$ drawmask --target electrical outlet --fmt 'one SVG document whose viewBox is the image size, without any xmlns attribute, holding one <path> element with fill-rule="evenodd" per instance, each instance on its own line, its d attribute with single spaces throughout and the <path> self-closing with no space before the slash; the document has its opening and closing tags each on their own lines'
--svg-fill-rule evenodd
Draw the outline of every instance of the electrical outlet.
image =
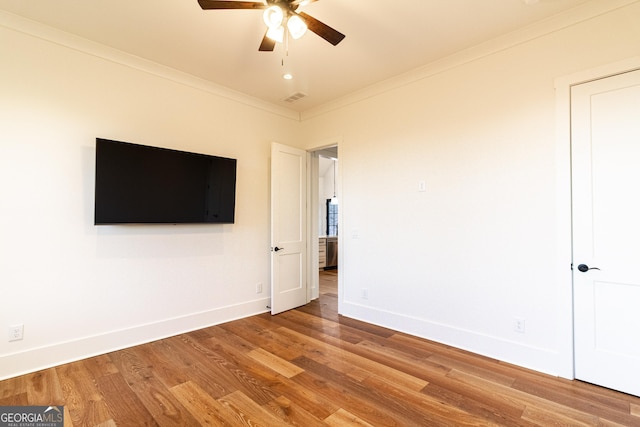
<svg viewBox="0 0 640 427">
<path fill-rule="evenodd" d="M 520 333 L 525 333 L 525 320 L 521 318 L 515 318 L 514 327 L 514 331 Z"/>
<path fill-rule="evenodd" d="M 9 326 L 8 331 L 8 341 L 18 341 L 23 339 L 24 327 L 23 323 L 22 324 L 16 325 Z"/>
<path fill-rule="evenodd" d="M 263 288 L 262 283 L 257 283 L 256 286 L 256 293 L 258 293 L 258 294 L 263 292 Z"/>
<path fill-rule="evenodd" d="M 362 299 L 368 299 L 368 289 L 364 288 L 362 290 Z"/>
</svg>

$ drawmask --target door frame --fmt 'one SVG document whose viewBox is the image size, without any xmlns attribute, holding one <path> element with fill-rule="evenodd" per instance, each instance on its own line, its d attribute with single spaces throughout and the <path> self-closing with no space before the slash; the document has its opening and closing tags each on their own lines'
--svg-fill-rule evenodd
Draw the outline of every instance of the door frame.
<svg viewBox="0 0 640 427">
<path fill-rule="evenodd" d="M 307 240 L 309 245 L 307 252 L 308 256 L 307 263 L 309 267 L 307 271 L 308 277 L 307 282 L 309 285 L 307 291 L 307 299 L 310 301 L 319 298 L 319 279 L 318 275 L 319 267 L 319 249 L 317 244 L 319 237 L 318 229 L 317 202 L 319 195 L 319 162 L 317 153 L 313 150 L 307 150 L 307 187 L 308 202 L 307 217 L 308 231 Z"/>
<path fill-rule="evenodd" d="M 337 147 L 338 153 L 338 158 L 340 158 L 340 145 L 342 141 L 342 137 L 335 137 L 323 141 L 312 147 L 307 149 L 307 183 L 308 207 L 307 212 L 308 236 L 308 258 L 307 262 L 309 267 L 307 272 L 308 296 L 309 301 L 319 298 L 319 267 L 318 263 L 319 253 L 318 247 L 319 231 L 319 223 L 317 214 L 319 207 L 319 152 L 325 149 L 333 147 Z M 341 162 L 338 162 L 338 168 L 336 174 L 336 191 L 338 196 L 342 195 L 341 186 Z M 338 311 L 340 313 L 342 272 L 338 268 Z M 344 239 L 338 238 L 338 265 L 342 265 L 343 251 L 342 247 Z M 342 224 L 342 208 L 338 212 L 338 223 Z M 340 203 L 343 203 L 341 196 Z"/>
<path fill-rule="evenodd" d="M 572 233 L 572 219 L 571 196 L 572 192 L 571 159 L 571 97 L 570 92 L 572 86 L 609 77 L 634 70 L 640 69 L 640 55 L 613 63 L 585 70 L 565 76 L 557 78 L 554 85 L 556 92 L 556 141 L 555 148 L 556 170 L 556 239 L 557 257 L 554 276 L 558 291 L 557 297 L 562 307 L 567 307 L 559 313 L 558 324 L 558 335 L 559 351 L 558 356 L 559 376 L 570 379 L 575 379 L 574 326 L 573 313 L 574 309 L 573 286 L 573 274 L 571 267 L 573 260 Z"/>
</svg>

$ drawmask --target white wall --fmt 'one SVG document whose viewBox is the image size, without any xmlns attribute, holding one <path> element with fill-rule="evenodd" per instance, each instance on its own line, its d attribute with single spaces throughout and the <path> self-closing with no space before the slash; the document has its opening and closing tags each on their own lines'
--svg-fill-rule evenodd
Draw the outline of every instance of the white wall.
<svg viewBox="0 0 640 427">
<path fill-rule="evenodd" d="M 554 79 L 565 75 L 640 54 L 640 3 L 635 4 L 567 27 L 558 24 L 550 33 L 528 38 L 519 33 L 501 41 L 502 45 L 482 46 L 379 86 L 378 93 L 361 93 L 305 115 L 304 132 L 320 140 L 340 134 L 342 240 L 340 311 L 344 314 L 546 372 L 572 376 L 570 250 L 560 250 L 557 241 L 568 241 L 570 229 L 557 227 L 563 222 L 569 200 L 555 200 L 569 184 L 560 180 L 570 166 L 557 159 Z M 513 331 L 515 318 L 525 319 L 525 334 Z M 417 191 L 420 180 L 426 181 L 427 192 Z M 362 289 L 367 289 L 368 299 L 362 299 Z M 559 274 L 556 265 L 566 268 Z"/>
<path fill-rule="evenodd" d="M 24 324 L 24 340 L 10 343 L 0 338 L 0 378 L 162 337 L 267 310 L 269 290 L 269 153 L 271 140 L 291 145 L 300 144 L 298 120 L 241 100 L 233 94 L 172 71 L 27 23 L 23 27 L 34 36 L 23 33 L 22 23 L 11 20 L 0 21 L 0 153 L 0 329 L 6 332 L 7 325 Z M 93 226 L 93 191 L 96 136 L 106 138 L 230 157 L 238 159 L 236 217 L 234 225 Z M 256 294 L 256 283 L 264 283 L 263 294 Z"/>
</svg>

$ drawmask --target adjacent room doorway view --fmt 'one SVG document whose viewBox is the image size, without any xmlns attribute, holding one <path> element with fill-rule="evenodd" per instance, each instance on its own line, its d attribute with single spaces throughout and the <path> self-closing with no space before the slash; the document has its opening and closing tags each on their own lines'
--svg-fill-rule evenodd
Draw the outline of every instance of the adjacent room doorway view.
<svg viewBox="0 0 640 427">
<path fill-rule="evenodd" d="M 573 86 L 571 90 L 571 120 L 573 243 L 574 330 L 575 378 L 635 395 L 640 396 L 640 142 L 640 70 L 621 74 Z"/>
<path fill-rule="evenodd" d="M 339 213 L 339 204 L 337 188 L 338 164 L 338 159 L 337 146 L 324 148 L 315 152 L 318 156 L 318 186 L 317 205 L 318 241 L 319 249 L 318 266 L 320 271 L 338 268 L 338 263 Z"/>
<path fill-rule="evenodd" d="M 333 246 L 331 253 L 335 255 L 336 261 L 330 266 L 337 269 L 337 236 L 338 232 L 336 187 L 337 165 L 337 146 L 327 147 L 310 152 L 273 142 L 271 148 L 271 186 L 270 191 L 271 201 L 271 311 L 273 315 L 301 306 L 318 297 L 319 272 L 318 267 L 321 242 L 328 248 L 327 240 L 332 240 Z M 320 270 L 324 270 L 325 265 L 320 265 Z M 329 161 L 328 167 L 323 161 Z"/>
</svg>

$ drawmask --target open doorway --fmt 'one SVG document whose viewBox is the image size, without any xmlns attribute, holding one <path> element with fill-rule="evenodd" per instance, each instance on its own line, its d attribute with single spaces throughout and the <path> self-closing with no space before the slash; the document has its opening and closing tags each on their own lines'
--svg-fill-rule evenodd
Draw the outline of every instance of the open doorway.
<svg viewBox="0 0 640 427">
<path fill-rule="evenodd" d="M 332 292 L 337 294 L 338 259 L 339 235 L 340 235 L 339 212 L 340 207 L 338 185 L 339 176 L 338 159 L 338 149 L 337 145 L 316 150 L 311 152 L 310 183 L 311 187 L 309 192 L 311 200 L 310 209 L 311 215 L 310 222 L 312 230 L 310 241 L 314 248 L 310 251 L 312 259 L 308 265 L 312 266 L 311 277 L 311 299 L 318 298 L 322 292 L 320 288 L 322 284 L 327 282 L 326 278 L 336 287 Z"/>
<path fill-rule="evenodd" d="M 271 313 L 276 314 L 304 304 L 320 297 L 320 271 L 324 271 L 327 266 L 327 240 L 334 239 L 337 244 L 328 250 L 336 259 L 329 265 L 334 268 L 337 277 L 337 250 L 338 228 L 337 202 L 338 190 L 337 146 L 308 151 L 273 142 L 271 152 Z M 329 168 L 323 163 L 322 176 L 320 170 L 320 158 L 329 158 Z M 321 248 L 325 258 L 321 268 L 319 261 Z M 326 188 L 330 188 L 331 194 L 327 195 Z M 332 181 L 329 185 L 324 181 Z"/>
</svg>

